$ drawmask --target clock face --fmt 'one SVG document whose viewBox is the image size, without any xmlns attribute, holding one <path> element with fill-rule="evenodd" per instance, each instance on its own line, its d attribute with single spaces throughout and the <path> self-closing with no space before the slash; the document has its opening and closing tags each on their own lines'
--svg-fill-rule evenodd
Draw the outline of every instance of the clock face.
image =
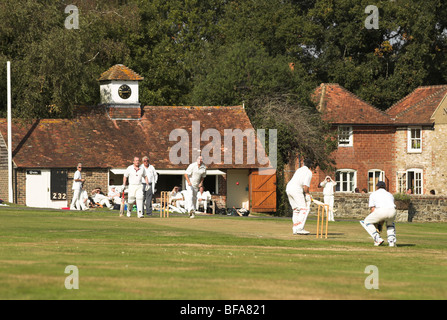
<svg viewBox="0 0 447 320">
<path fill-rule="evenodd" d="M 132 94 L 131 89 L 128 85 L 124 84 L 119 87 L 118 92 L 119 96 L 123 99 L 128 99 L 131 95 Z"/>
</svg>

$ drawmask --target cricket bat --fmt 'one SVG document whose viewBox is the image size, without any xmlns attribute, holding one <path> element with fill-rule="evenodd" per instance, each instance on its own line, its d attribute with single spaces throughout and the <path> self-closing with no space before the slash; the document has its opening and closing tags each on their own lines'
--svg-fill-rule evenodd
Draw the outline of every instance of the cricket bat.
<svg viewBox="0 0 447 320">
<path fill-rule="evenodd" d="M 324 203 L 320 201 L 316 200 L 312 198 L 312 201 L 318 205 L 324 205 Z"/>
<path fill-rule="evenodd" d="M 124 216 L 125 200 L 124 193 L 124 189 L 123 189 L 121 202 L 120 209 L 120 217 Z"/>
</svg>

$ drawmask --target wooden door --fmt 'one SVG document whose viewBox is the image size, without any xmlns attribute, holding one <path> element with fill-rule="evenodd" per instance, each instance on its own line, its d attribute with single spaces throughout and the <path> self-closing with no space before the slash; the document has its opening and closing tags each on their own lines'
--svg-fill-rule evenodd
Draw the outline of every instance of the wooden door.
<svg viewBox="0 0 447 320">
<path fill-rule="evenodd" d="M 263 175 L 263 174 L 260 175 L 258 171 L 254 171 L 250 173 L 250 203 L 251 207 L 250 210 L 256 212 L 276 212 L 276 174 Z"/>
</svg>

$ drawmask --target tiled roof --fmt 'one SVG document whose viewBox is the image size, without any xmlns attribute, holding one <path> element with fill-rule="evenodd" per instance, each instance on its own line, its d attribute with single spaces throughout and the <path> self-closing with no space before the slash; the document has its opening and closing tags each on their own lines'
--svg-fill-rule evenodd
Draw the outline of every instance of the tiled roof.
<svg viewBox="0 0 447 320">
<path fill-rule="evenodd" d="M 427 86 L 419 87 L 411 93 L 396 103 L 386 111 L 394 120 L 395 124 L 431 124 L 432 122 L 431 117 L 441 101 L 447 93 L 447 85 L 440 85 L 436 86 Z"/>
<path fill-rule="evenodd" d="M 107 115 L 105 107 L 91 107 L 88 112 L 82 114 L 71 120 L 65 119 L 44 119 L 25 124 L 13 123 L 13 156 L 16 166 L 26 168 L 65 168 L 74 167 L 79 161 L 89 168 L 124 168 L 131 164 L 134 156 L 141 156 L 148 155 L 155 167 L 159 169 L 185 169 L 187 164 L 173 164 L 169 159 L 170 150 L 180 140 L 169 141 L 170 133 L 176 129 L 185 129 L 189 136 L 189 140 L 192 145 L 192 121 L 200 121 L 200 134 L 206 129 L 215 129 L 221 134 L 221 151 L 224 147 L 224 129 L 253 129 L 245 110 L 241 106 L 229 107 L 183 107 L 161 106 L 146 106 L 141 120 L 111 120 Z M 242 164 L 236 164 L 233 151 L 233 164 L 212 164 L 208 168 L 257 168 L 261 166 L 257 163 L 248 165 L 245 156 Z M 0 119 L 0 131 L 5 138 L 7 132 L 7 124 L 5 119 Z M 212 138 L 201 142 L 201 149 L 210 143 Z M 222 151 L 222 163 L 224 159 Z"/>
<path fill-rule="evenodd" d="M 324 120 L 337 124 L 356 124 L 361 125 L 368 124 L 391 124 L 392 122 L 391 118 L 387 114 L 364 101 L 351 92 L 347 90 L 338 84 L 332 83 L 322 83 L 314 92 L 313 100 L 318 104 L 318 109 L 322 114 Z"/>
<path fill-rule="evenodd" d="M 362 100 L 344 88 L 337 84 L 327 83 L 322 83 L 314 92 L 313 98 L 316 104 L 318 109 L 322 114 L 323 119 L 334 124 L 380 125 L 386 124 L 397 125 L 417 125 L 432 124 L 431 117 L 447 93 L 447 85 L 427 86 L 419 87 L 405 97 L 383 112 Z"/>
<path fill-rule="evenodd" d="M 127 80 L 138 81 L 145 79 L 144 78 L 129 68 L 121 64 L 118 64 L 113 66 L 109 69 L 103 73 L 101 75 L 98 81 L 123 80 Z"/>
</svg>

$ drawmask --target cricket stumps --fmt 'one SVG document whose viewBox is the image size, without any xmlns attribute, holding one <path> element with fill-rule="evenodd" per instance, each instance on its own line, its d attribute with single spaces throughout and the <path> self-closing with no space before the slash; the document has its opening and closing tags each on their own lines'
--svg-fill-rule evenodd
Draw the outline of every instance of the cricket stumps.
<svg viewBox="0 0 447 320">
<path fill-rule="evenodd" d="M 161 193 L 160 214 L 160 218 L 169 218 L 169 204 L 170 192 L 168 191 L 162 191 Z"/>
<path fill-rule="evenodd" d="M 323 238 L 324 226 L 325 224 L 325 239 L 327 239 L 328 233 L 328 225 L 329 209 L 329 205 L 327 204 L 323 204 L 317 203 L 318 208 L 317 211 L 317 225 L 316 238 Z M 326 224 L 325 221 L 325 215 L 326 217 Z M 321 220 L 320 217 L 320 213 L 321 215 Z"/>
</svg>

